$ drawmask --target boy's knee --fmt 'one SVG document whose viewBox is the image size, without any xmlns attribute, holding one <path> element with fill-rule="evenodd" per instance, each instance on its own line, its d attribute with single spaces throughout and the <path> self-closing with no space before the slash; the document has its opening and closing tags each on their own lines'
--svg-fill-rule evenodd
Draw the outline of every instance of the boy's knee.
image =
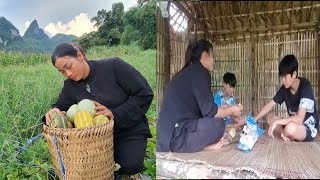
<svg viewBox="0 0 320 180">
<path fill-rule="evenodd" d="M 273 121 L 274 115 L 269 114 L 267 117 L 267 124 L 270 126 L 271 125 Z"/>
<path fill-rule="evenodd" d="M 285 127 L 285 134 L 288 136 L 292 136 L 295 132 L 297 128 L 297 124 L 293 122 L 289 122 Z"/>
<path fill-rule="evenodd" d="M 276 120 L 281 118 L 277 116 L 272 114 L 268 114 L 270 115 L 267 115 L 267 123 L 269 126 Z"/>
</svg>

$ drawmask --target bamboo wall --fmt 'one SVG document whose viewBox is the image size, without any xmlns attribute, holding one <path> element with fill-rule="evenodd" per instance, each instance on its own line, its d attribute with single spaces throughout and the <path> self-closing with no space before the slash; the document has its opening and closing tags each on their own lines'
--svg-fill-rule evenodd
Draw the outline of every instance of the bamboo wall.
<svg viewBox="0 0 320 180">
<path fill-rule="evenodd" d="M 171 54 L 171 61 L 170 78 L 172 78 L 172 76 L 182 69 L 185 63 L 185 53 L 188 45 L 188 41 L 186 32 L 174 33 L 176 32 L 171 32 L 170 44 L 172 50 L 170 54 Z"/>
</svg>

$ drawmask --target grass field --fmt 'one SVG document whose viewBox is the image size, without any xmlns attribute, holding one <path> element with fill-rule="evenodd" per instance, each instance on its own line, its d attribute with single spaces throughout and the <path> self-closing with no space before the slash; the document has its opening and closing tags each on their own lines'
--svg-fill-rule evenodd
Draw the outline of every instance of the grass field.
<svg viewBox="0 0 320 180">
<path fill-rule="evenodd" d="M 43 115 L 50 109 L 52 104 L 55 102 L 63 84 L 64 78 L 52 65 L 49 54 L 28 54 L 8 53 L 0 51 L 0 154 L 0 179 L 47 179 L 48 177 L 46 170 L 53 168 L 50 158 L 50 154 L 44 138 L 38 139 L 28 146 L 24 152 L 18 155 L 18 157 L 29 163 L 38 165 L 42 168 L 37 168 L 23 165 L 16 160 L 16 151 L 23 146 L 28 139 L 35 136 L 41 132 L 40 122 Z M 88 59 L 99 59 L 116 56 L 121 58 L 132 65 L 141 72 L 142 75 L 146 78 L 156 95 L 156 50 L 141 51 L 138 46 L 120 46 L 118 47 L 94 47 L 87 52 Z M 155 147 L 155 124 L 154 120 L 156 116 L 155 97 L 147 114 L 150 124 L 151 131 L 154 136 L 148 143 L 147 155 L 145 159 L 145 169 L 144 173 L 151 175 L 155 180 L 155 159 L 154 155 Z"/>
</svg>

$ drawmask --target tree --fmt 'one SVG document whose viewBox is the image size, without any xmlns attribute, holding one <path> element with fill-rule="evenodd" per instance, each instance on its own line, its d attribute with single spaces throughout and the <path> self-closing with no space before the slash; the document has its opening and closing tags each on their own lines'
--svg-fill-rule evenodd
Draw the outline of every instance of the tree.
<svg viewBox="0 0 320 180">
<path fill-rule="evenodd" d="M 100 9 L 97 13 L 97 16 L 93 17 L 91 20 L 91 22 L 95 22 L 95 26 L 94 24 L 95 27 L 99 27 L 104 23 L 105 23 L 106 20 L 110 18 L 111 14 L 110 10 L 108 13 L 106 10 L 102 9 L 101 11 Z"/>
<path fill-rule="evenodd" d="M 121 44 L 126 45 L 128 45 L 134 43 L 138 41 L 139 37 L 138 31 L 131 25 L 127 25 L 127 27 L 126 25 L 123 34 L 122 32 L 121 40 Z"/>
<path fill-rule="evenodd" d="M 98 11 L 96 16 L 91 19 L 92 22 L 94 22 L 96 27 L 98 27 L 98 31 L 92 37 L 92 34 L 84 36 L 80 41 L 80 44 L 82 44 L 86 47 L 90 47 L 93 45 L 109 45 L 128 44 L 137 42 L 143 49 L 156 48 L 156 0 L 142 0 L 138 2 L 138 6 L 130 8 L 127 12 L 124 12 L 124 8 L 123 3 L 114 3 L 111 10 L 107 11 L 103 9 Z"/>
<path fill-rule="evenodd" d="M 80 46 L 85 50 L 87 50 L 91 47 L 95 45 L 101 45 L 103 44 L 100 39 L 97 35 L 97 32 L 89 32 L 91 33 L 87 33 L 80 37 L 74 40 L 74 41 L 78 41 Z"/>
<path fill-rule="evenodd" d="M 132 8 L 128 11 L 126 13 L 124 16 L 124 20 L 125 24 L 130 25 L 135 29 L 136 29 L 140 38 L 138 39 L 138 43 L 142 48 L 143 49 L 156 48 L 156 1 L 152 0 L 147 1 L 144 5 L 140 7 L 136 7 Z"/>
<path fill-rule="evenodd" d="M 100 40 L 95 42 L 98 42 L 100 46 L 101 45 L 116 45 L 120 44 L 121 36 L 124 30 L 123 18 L 122 18 L 124 14 L 124 8 L 123 3 L 114 3 L 111 10 L 107 12 L 108 11 L 102 10 L 98 11 L 97 16 L 93 17 L 90 21 L 95 22 L 95 26 L 99 27 L 96 36 Z"/>
</svg>

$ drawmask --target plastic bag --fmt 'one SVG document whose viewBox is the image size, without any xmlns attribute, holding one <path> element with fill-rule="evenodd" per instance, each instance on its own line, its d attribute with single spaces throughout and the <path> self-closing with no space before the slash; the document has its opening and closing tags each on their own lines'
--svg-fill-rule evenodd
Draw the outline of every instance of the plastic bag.
<svg viewBox="0 0 320 180">
<path fill-rule="evenodd" d="M 250 152 L 258 138 L 263 134 L 263 129 L 260 128 L 256 122 L 256 120 L 251 116 L 247 116 L 246 118 L 246 122 L 247 122 L 243 129 L 242 133 L 240 135 L 240 139 L 238 145 L 237 143 L 237 148 L 240 150 L 247 152 Z"/>
</svg>

